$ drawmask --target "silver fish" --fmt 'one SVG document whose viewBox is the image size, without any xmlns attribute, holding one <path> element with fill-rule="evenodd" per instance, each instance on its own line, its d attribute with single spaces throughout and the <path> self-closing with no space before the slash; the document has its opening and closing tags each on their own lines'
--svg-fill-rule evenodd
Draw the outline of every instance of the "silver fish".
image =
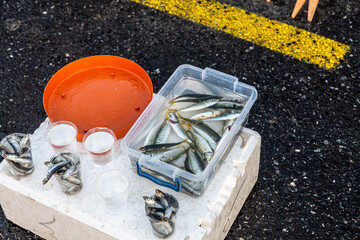
<svg viewBox="0 0 360 240">
<path fill-rule="evenodd" d="M 170 124 L 175 133 L 182 139 L 187 141 L 190 143 L 192 143 L 192 141 L 190 137 L 184 129 L 180 123 L 178 118 L 174 112 L 168 112 L 168 117 L 169 117 L 168 121 Z"/>
<path fill-rule="evenodd" d="M 171 216 L 175 213 L 176 213 L 174 208 L 170 206 L 171 207 L 167 207 L 164 213 L 164 219 L 165 221 L 169 220 Z"/>
<path fill-rule="evenodd" d="M 241 104 L 245 104 L 247 100 L 246 98 L 242 97 L 238 96 L 240 97 L 234 98 L 225 98 L 221 99 L 222 101 L 231 102 L 235 102 Z"/>
<path fill-rule="evenodd" d="M 161 144 L 166 143 L 167 140 L 170 134 L 171 128 L 171 127 L 167 121 L 164 121 L 164 122 L 161 127 L 157 135 L 154 143 L 157 144 Z"/>
<path fill-rule="evenodd" d="M 82 187 L 78 185 L 73 185 L 69 187 L 64 191 L 64 193 L 69 194 L 73 194 L 79 191 Z"/>
<path fill-rule="evenodd" d="M 190 147 L 189 144 L 185 143 L 183 143 L 177 148 L 167 151 L 159 153 L 153 155 L 153 158 L 159 161 L 165 162 L 168 163 L 176 159 L 181 155 Z"/>
<path fill-rule="evenodd" d="M 2 142 L 3 142 L 1 146 L 0 144 L 0 149 L 6 150 L 5 151 L 6 153 L 11 154 L 15 154 L 16 152 L 15 150 L 6 139 L 2 140 Z"/>
<path fill-rule="evenodd" d="M 164 212 L 160 211 L 156 211 L 156 209 L 151 209 L 147 215 L 151 218 L 152 218 L 159 221 L 163 221 L 164 219 Z"/>
<path fill-rule="evenodd" d="M 62 153 L 61 156 L 65 158 L 67 161 L 71 161 L 71 163 L 76 165 L 78 164 L 80 159 L 79 159 L 78 155 L 70 153 Z"/>
<path fill-rule="evenodd" d="M 169 163 L 170 164 L 179 168 L 185 170 L 185 160 L 187 156 L 187 154 L 185 153 L 181 155 L 176 159 L 174 160 Z"/>
<path fill-rule="evenodd" d="M 57 163 L 69 161 L 66 157 L 65 159 L 65 153 L 62 153 L 58 155 L 54 158 L 52 158 L 50 162 L 53 164 L 56 164 Z"/>
<path fill-rule="evenodd" d="M 207 121 L 211 121 L 228 120 L 235 119 L 239 117 L 241 113 L 242 112 L 228 112 L 230 113 L 225 113 L 220 116 L 219 116 L 212 118 L 206 119 Z"/>
<path fill-rule="evenodd" d="M 6 159 L 15 163 L 17 163 L 23 165 L 24 167 L 28 167 L 32 166 L 33 163 L 31 158 L 23 157 L 18 156 L 14 155 L 7 154 L 3 152 L 2 154 Z"/>
<path fill-rule="evenodd" d="M 204 182 L 200 181 L 192 181 L 184 179 L 183 178 L 182 185 L 184 184 L 189 186 L 194 190 L 199 192 L 200 193 L 204 187 Z M 206 179 L 205 182 L 207 181 Z"/>
<path fill-rule="evenodd" d="M 8 138 L 7 142 L 8 140 L 8 142 L 14 150 L 15 152 L 15 154 L 19 154 L 21 150 L 21 148 L 19 142 L 20 140 L 18 141 L 16 140 L 20 138 L 13 134 L 9 135 L 12 137 Z"/>
<path fill-rule="evenodd" d="M 228 131 L 230 131 L 231 128 L 236 121 L 236 119 L 231 119 L 224 121 L 224 125 L 223 129 L 222 131 L 224 136 Z"/>
<path fill-rule="evenodd" d="M 156 195 L 159 199 L 160 202 L 163 207 L 164 205 L 164 208 L 168 208 L 169 206 L 169 204 L 167 200 L 167 195 L 165 193 L 158 189 L 155 190 Z"/>
<path fill-rule="evenodd" d="M 14 172 L 15 170 L 15 175 L 19 175 L 22 176 L 27 175 L 33 172 L 34 169 L 32 165 L 32 167 L 25 167 L 18 163 L 12 162 L 13 161 L 8 161 L 8 163 L 11 167 Z"/>
<path fill-rule="evenodd" d="M 66 178 L 75 171 L 76 167 L 76 165 L 74 165 L 70 166 L 63 174 L 62 173 L 61 180 L 68 179 Z"/>
<path fill-rule="evenodd" d="M 24 147 L 24 146 L 29 144 L 30 142 L 30 134 L 25 134 L 24 138 L 23 136 L 19 143 L 20 145 L 20 147 Z"/>
<path fill-rule="evenodd" d="M 155 143 L 156 137 L 162 125 L 161 123 L 161 125 L 153 127 L 149 132 L 147 135 L 145 139 L 144 146 L 149 145 L 153 145 Z"/>
<path fill-rule="evenodd" d="M 203 160 L 206 160 L 206 162 L 209 162 L 213 155 L 213 151 L 207 141 L 202 137 L 198 134 L 194 132 L 190 132 L 194 140 L 196 146 L 202 156 Z"/>
<path fill-rule="evenodd" d="M 182 189 L 183 189 L 192 195 L 196 196 L 200 196 L 201 194 L 201 192 L 196 190 L 191 186 L 187 183 L 186 182 L 182 182 L 181 187 L 182 185 Z"/>
<path fill-rule="evenodd" d="M 79 185 L 83 184 L 81 182 L 81 180 L 74 176 L 70 175 L 68 175 L 64 180 L 72 184 Z"/>
<path fill-rule="evenodd" d="M 151 197 L 143 196 L 143 198 L 145 201 L 145 202 L 148 206 L 148 207 L 160 209 L 164 209 L 164 206 L 162 205 L 153 198 Z"/>
<path fill-rule="evenodd" d="M 18 134 L 13 133 L 9 135 L 11 136 L 11 138 L 15 140 L 15 141 L 19 143 L 21 140 L 20 136 L 16 135 Z"/>
<path fill-rule="evenodd" d="M 217 146 L 217 142 L 220 140 L 220 136 L 216 132 L 206 125 L 203 123 L 199 122 L 195 124 L 193 124 L 191 125 L 194 130 L 206 140 L 209 144 L 212 150 L 215 150 Z"/>
<path fill-rule="evenodd" d="M 153 197 L 159 200 L 161 205 L 164 206 L 165 209 L 172 208 L 172 212 L 175 213 L 178 211 L 179 205 L 177 201 L 174 196 L 170 195 L 171 194 L 165 193 L 163 192 L 158 189 L 155 190 L 156 193 Z"/>
<path fill-rule="evenodd" d="M 215 98 L 219 99 L 223 98 L 221 96 L 217 96 L 204 94 L 183 94 L 185 95 L 181 95 L 173 99 L 168 103 L 172 104 L 178 102 L 194 102 L 203 101 L 211 98 Z"/>
<path fill-rule="evenodd" d="M 31 135 L 27 134 L 20 140 L 19 144 L 20 146 L 20 154 L 22 154 L 28 152 L 30 149 L 30 136 Z"/>
<path fill-rule="evenodd" d="M 220 100 L 215 98 L 211 98 L 204 101 L 200 102 L 196 104 L 191 105 L 184 108 L 178 109 L 178 111 L 186 112 L 189 111 L 194 111 L 204 109 L 208 107 L 210 107 L 216 104 L 216 103 Z"/>
<path fill-rule="evenodd" d="M 195 174 L 201 174 L 203 171 L 205 167 L 205 165 L 198 155 L 195 150 L 191 149 L 188 152 L 187 157 L 185 161 L 185 167 L 187 171 L 192 173 Z"/>
<path fill-rule="evenodd" d="M 225 111 L 219 110 L 212 110 L 214 111 L 203 112 L 195 115 L 191 117 L 190 116 L 190 120 L 196 120 L 200 121 L 201 120 L 205 120 L 221 116 L 224 112 Z"/>
<path fill-rule="evenodd" d="M 66 180 L 61 180 L 61 174 L 55 173 L 55 177 L 57 180 L 62 190 L 65 194 L 67 194 L 71 195 L 76 193 L 82 189 L 82 184 L 81 182 L 79 178 L 80 178 L 79 174 L 76 174 L 76 177 L 75 176 L 69 175 L 69 176 Z M 73 183 L 68 180 L 70 176 L 71 178 L 72 176 L 75 180 L 75 177 L 81 183 L 77 184 Z"/>
<path fill-rule="evenodd" d="M 158 144 L 148 145 L 141 147 L 139 150 L 146 153 L 146 152 L 163 151 L 169 150 L 175 148 L 173 147 L 177 147 L 185 141 L 180 141 L 182 142 L 172 143 Z"/>
<path fill-rule="evenodd" d="M 19 157 L 30 158 L 32 159 L 31 151 L 29 148 L 29 150 L 19 155 L 21 156 Z"/>
<path fill-rule="evenodd" d="M 244 105 L 245 104 L 235 102 L 225 101 L 218 101 L 217 103 L 211 106 L 211 108 L 215 108 L 230 109 L 235 109 L 239 110 L 243 109 Z"/>
<path fill-rule="evenodd" d="M 172 221 L 152 221 L 151 224 L 154 229 L 159 236 L 160 237 L 165 237 L 171 235 L 174 230 L 174 225 Z"/>
<path fill-rule="evenodd" d="M 142 168 L 141 170 L 149 174 L 162 181 L 172 184 L 174 184 L 174 182 L 167 177 L 166 177 L 162 175 L 152 171 L 146 168 Z M 181 186 L 184 190 L 192 195 L 196 196 L 200 196 L 201 194 L 202 193 L 196 190 L 187 183 L 184 181 L 182 181 Z"/>
<path fill-rule="evenodd" d="M 218 142 L 220 139 L 221 138 L 220 135 L 206 124 L 205 123 L 192 120 L 190 120 L 191 124 L 191 127 L 202 136 L 207 135 L 212 138 L 215 142 Z"/>
<path fill-rule="evenodd" d="M 227 120 L 223 123 L 225 123 L 223 129 L 223 133 L 221 138 L 218 144 L 218 146 L 221 146 L 232 127 L 233 124 L 235 123 L 236 119 L 229 119 L 231 120 Z M 217 150 L 216 148 L 215 152 Z"/>
<path fill-rule="evenodd" d="M 50 166 L 47 172 L 48 173 L 46 177 L 43 180 L 43 184 L 46 184 L 54 173 L 60 169 L 70 164 L 70 161 L 65 161 L 63 162 L 58 163 L 51 165 L 53 166 Z"/>
</svg>

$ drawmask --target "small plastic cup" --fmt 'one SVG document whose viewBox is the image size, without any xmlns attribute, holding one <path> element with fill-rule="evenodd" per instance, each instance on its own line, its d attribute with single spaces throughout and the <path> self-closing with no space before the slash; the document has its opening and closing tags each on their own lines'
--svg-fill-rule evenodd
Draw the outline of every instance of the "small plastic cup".
<svg viewBox="0 0 360 240">
<path fill-rule="evenodd" d="M 161 198 L 167 202 L 168 206 L 161 209 L 155 207 L 151 204 L 145 203 L 145 211 L 148 218 L 151 224 L 153 232 L 156 236 L 161 238 L 165 238 L 169 236 L 174 232 L 175 228 L 176 213 L 178 212 L 179 206 L 177 199 L 173 195 L 166 193 L 162 193 L 166 196 L 163 198 L 153 194 L 152 199 Z M 168 213 L 168 219 L 164 218 Z M 163 213 L 159 215 L 158 213 Z"/>
<path fill-rule="evenodd" d="M 96 165 L 106 165 L 112 162 L 113 154 L 113 149 L 116 139 L 116 137 L 112 130 L 102 127 L 98 127 L 90 130 L 84 135 L 83 142 L 86 148 L 90 153 L 93 160 Z"/>
<path fill-rule="evenodd" d="M 114 170 L 108 170 L 99 175 L 97 179 L 96 190 L 99 195 L 103 201 L 107 213 L 113 215 L 117 215 L 121 213 L 126 209 L 127 203 L 128 194 L 129 186 L 129 181 L 125 174 L 120 171 Z"/>
<path fill-rule="evenodd" d="M 59 159 L 64 159 L 65 162 L 70 160 L 70 165 L 67 170 L 60 173 L 56 171 L 54 175 L 58 182 L 61 188 L 62 192 L 68 195 L 72 195 L 77 193 L 82 189 L 82 185 L 80 169 L 80 156 L 77 154 L 73 152 L 60 152 L 62 153 L 57 153 L 51 158 L 50 162 L 55 164 L 57 157 L 62 157 Z M 67 173 L 68 169 L 73 170 L 68 173 Z M 70 168 L 71 166 L 75 166 L 71 169 Z M 67 176 L 68 177 L 63 176 L 67 174 Z"/>
<path fill-rule="evenodd" d="M 77 127 L 72 123 L 68 121 L 57 121 L 52 124 L 48 130 L 46 134 L 46 138 L 52 147 L 55 153 L 66 151 L 69 151 L 76 152 L 76 146 L 77 142 L 76 138 L 78 133 Z"/>
</svg>

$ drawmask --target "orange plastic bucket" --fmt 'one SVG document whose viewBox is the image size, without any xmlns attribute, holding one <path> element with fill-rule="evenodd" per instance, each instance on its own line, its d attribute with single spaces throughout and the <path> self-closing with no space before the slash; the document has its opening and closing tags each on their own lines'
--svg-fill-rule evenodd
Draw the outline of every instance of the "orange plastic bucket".
<svg viewBox="0 0 360 240">
<path fill-rule="evenodd" d="M 153 86 L 150 78 L 144 69 L 135 63 L 127 59 L 121 57 L 105 55 L 101 55 L 83 58 L 73 62 L 65 66 L 55 73 L 48 83 L 44 91 L 43 100 L 44 107 L 49 119 L 53 122 L 63 120 L 69 121 L 75 124 L 79 131 L 77 139 L 81 141 L 84 134 L 89 130 L 95 127 L 107 127 L 114 131 L 117 138 L 123 137 L 150 102 L 153 94 Z"/>
</svg>

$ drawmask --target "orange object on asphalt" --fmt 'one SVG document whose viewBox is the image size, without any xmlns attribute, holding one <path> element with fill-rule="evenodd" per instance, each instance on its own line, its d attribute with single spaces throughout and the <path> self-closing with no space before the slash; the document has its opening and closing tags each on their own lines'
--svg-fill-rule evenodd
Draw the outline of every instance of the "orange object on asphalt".
<svg viewBox="0 0 360 240">
<path fill-rule="evenodd" d="M 69 121 L 73 123 L 77 126 L 79 132 L 77 137 L 78 141 L 82 140 L 84 133 L 95 127 L 107 127 L 114 131 L 117 138 L 123 137 L 150 102 L 153 94 L 153 86 L 150 78 L 144 69 L 135 63 L 127 59 L 121 57 L 105 55 L 98 55 L 80 59 L 69 64 L 60 69 L 48 82 L 44 92 L 43 99 L 44 108 L 51 122 L 63 120 Z"/>
<path fill-rule="evenodd" d="M 312 22 L 313 17 L 315 13 L 319 0 L 309 0 L 308 13 L 308 21 L 311 22 Z M 294 18 L 295 18 L 298 13 L 303 6 L 307 0 L 297 0 L 291 17 Z"/>
</svg>

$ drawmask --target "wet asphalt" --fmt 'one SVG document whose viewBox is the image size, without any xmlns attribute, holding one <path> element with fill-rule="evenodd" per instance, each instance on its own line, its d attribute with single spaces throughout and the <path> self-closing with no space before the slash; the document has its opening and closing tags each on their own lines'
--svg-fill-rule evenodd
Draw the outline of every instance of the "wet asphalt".
<svg viewBox="0 0 360 240">
<path fill-rule="evenodd" d="M 86 56 L 105 54 L 121 56 L 133 60 L 146 70 L 154 83 L 154 92 L 158 91 L 176 68 L 185 63 L 203 68 L 208 67 L 236 76 L 243 82 L 255 86 L 260 95 L 252 110 L 247 126 L 259 132 L 262 137 L 261 158 L 259 177 L 256 184 L 228 234 L 227 239 L 360 239 L 359 153 L 360 145 L 360 3 L 356 0 L 320 0 L 313 22 L 307 23 L 307 3 L 295 19 L 289 18 L 296 0 L 273 0 L 270 4 L 263 0 L 245 0 L 241 1 L 219 0 L 257 14 L 293 25 L 349 45 L 350 50 L 336 70 L 322 69 L 220 32 L 129 1 L 0 1 L 0 134 L 16 132 L 32 133 L 46 117 L 42 102 L 42 93 L 50 77 L 59 69 L 70 62 Z M 0 239 L 42 239 L 8 221 L 0 209 Z"/>
</svg>

